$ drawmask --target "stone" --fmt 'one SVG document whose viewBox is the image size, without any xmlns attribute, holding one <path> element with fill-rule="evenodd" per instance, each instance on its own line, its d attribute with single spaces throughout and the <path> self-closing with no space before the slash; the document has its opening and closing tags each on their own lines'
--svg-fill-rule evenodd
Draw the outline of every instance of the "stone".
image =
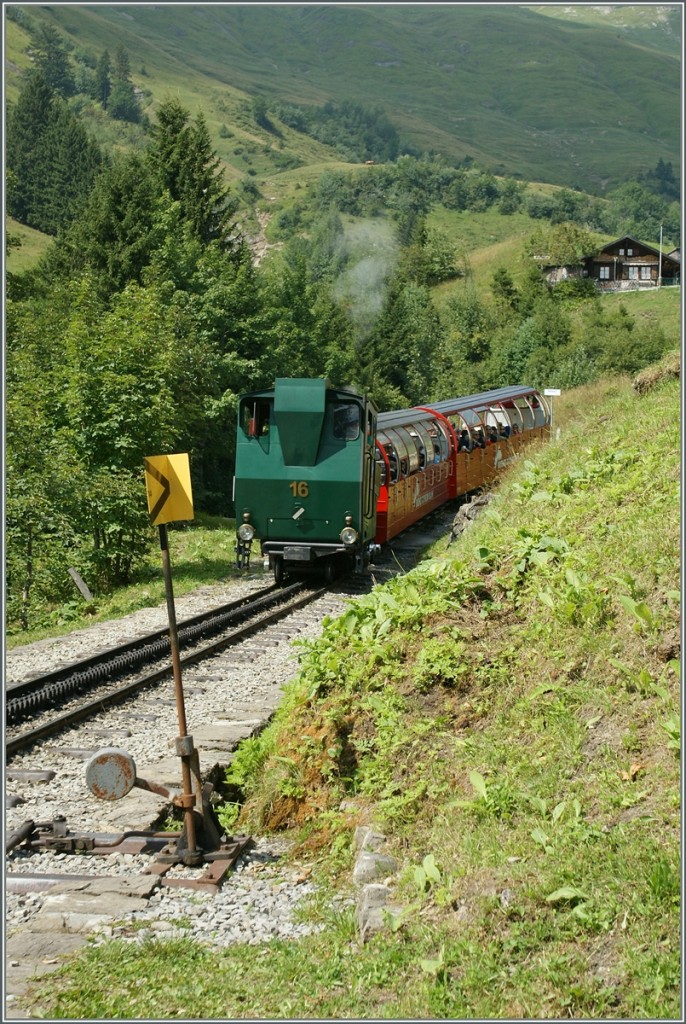
<svg viewBox="0 0 686 1024">
<path fill-rule="evenodd" d="M 379 832 L 368 826 L 358 826 L 355 831 L 354 838 L 355 847 L 357 850 L 374 851 L 378 850 L 386 841 L 386 836 Z"/>
<path fill-rule="evenodd" d="M 396 872 L 399 866 L 395 858 L 388 855 L 363 850 L 358 857 L 353 872 L 353 881 L 359 884 L 384 878 L 388 875 Z"/>
<path fill-rule="evenodd" d="M 361 940 L 365 943 L 371 935 L 380 931 L 392 924 L 393 920 L 401 914 L 401 908 L 397 906 L 388 904 L 388 899 L 391 893 L 390 887 L 384 885 L 371 883 L 364 886 L 358 899 L 356 911 L 356 918 Z"/>
</svg>

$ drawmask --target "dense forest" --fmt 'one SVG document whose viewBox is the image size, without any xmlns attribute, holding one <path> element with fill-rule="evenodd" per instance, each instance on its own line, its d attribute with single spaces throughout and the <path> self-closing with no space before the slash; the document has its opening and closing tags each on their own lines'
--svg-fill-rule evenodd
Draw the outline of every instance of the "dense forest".
<svg viewBox="0 0 686 1024">
<path fill-rule="evenodd" d="M 34 62 L 6 119 L 7 212 L 52 237 L 49 247 L 33 270 L 6 276 L 7 620 L 27 628 L 39 599 L 61 600 L 72 586 L 66 567 L 73 567 L 104 589 L 126 581 L 151 539 L 142 484 L 143 456 L 174 451 L 190 452 L 196 509 L 230 515 L 235 409 L 241 391 L 271 385 L 275 377 L 321 375 L 368 391 L 383 410 L 516 382 L 573 387 L 608 371 L 633 372 L 662 355 L 667 343 L 659 327 L 638 326 L 625 310 L 606 312 L 587 281 L 548 288 L 532 255 L 542 247 L 569 264 L 598 247 L 596 233 L 656 238 L 661 228 L 678 245 L 680 187 L 670 164 L 659 159 L 654 171 L 599 198 L 562 188 L 546 198 L 515 178 L 497 177 L 469 159 L 456 168 L 434 153 L 399 152 L 399 136 L 379 110 L 345 102 L 314 109 L 254 102 L 254 122 L 276 133 L 285 123 L 319 140 L 335 140 L 348 160 L 369 161 L 371 166 L 325 171 L 274 219 L 281 250 L 258 267 L 240 225 L 246 208 L 259 199 L 259 187 L 248 178 L 238 189 L 228 187 L 202 111 L 192 116 L 176 98 L 163 100 L 149 119 L 133 87 L 125 48 L 74 62 L 55 31 L 44 27 L 34 40 Z M 468 286 L 469 259 L 454 239 L 427 222 L 437 205 L 449 210 L 526 212 L 538 225 L 521 256 L 526 272 L 518 284 L 503 269 L 494 274 L 487 299 Z M 351 268 L 343 221 L 352 217 L 384 225 L 394 238 L 394 253 L 375 282 L 379 302 L 361 312 L 338 285 Z M 130 149 L 103 148 L 85 131 L 78 112 L 83 104 L 96 104 L 105 117 L 137 125 L 145 144 Z M 439 311 L 431 295 L 435 285 L 463 278 L 466 285 Z"/>
</svg>

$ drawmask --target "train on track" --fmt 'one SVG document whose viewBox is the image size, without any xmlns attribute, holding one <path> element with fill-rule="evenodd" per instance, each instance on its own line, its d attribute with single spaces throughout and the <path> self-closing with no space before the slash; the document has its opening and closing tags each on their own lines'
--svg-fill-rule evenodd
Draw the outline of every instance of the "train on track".
<svg viewBox="0 0 686 1024">
<path fill-rule="evenodd" d="M 319 567 L 330 582 L 340 571 L 363 568 L 372 561 L 382 545 L 442 505 L 479 488 L 495 478 L 524 445 L 550 434 L 551 410 L 545 398 L 533 387 L 512 386 L 404 410 L 378 413 L 369 398 L 349 388 L 335 388 L 325 379 L 277 378 L 274 388 L 242 395 L 239 401 L 234 489 L 237 532 L 236 553 L 238 567 L 248 566 L 253 542 L 258 542 L 278 584 L 288 575 Z"/>
</svg>

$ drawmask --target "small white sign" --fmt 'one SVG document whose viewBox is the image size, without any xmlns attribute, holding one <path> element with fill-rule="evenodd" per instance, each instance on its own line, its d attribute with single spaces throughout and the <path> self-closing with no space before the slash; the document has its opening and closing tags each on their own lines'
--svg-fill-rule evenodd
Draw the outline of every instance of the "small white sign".
<svg viewBox="0 0 686 1024">
<path fill-rule="evenodd" d="M 544 389 L 544 396 L 561 396 L 561 390 L 559 389 Z"/>
</svg>

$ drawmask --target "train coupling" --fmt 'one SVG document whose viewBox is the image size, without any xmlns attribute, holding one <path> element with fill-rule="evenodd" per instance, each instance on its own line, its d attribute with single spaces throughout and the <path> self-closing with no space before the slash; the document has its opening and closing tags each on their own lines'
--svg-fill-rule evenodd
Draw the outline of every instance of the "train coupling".
<svg viewBox="0 0 686 1024">
<path fill-rule="evenodd" d="M 376 560 L 379 555 L 381 551 L 381 545 L 375 543 L 371 543 L 368 548 L 368 564 L 375 564 Z"/>
</svg>

